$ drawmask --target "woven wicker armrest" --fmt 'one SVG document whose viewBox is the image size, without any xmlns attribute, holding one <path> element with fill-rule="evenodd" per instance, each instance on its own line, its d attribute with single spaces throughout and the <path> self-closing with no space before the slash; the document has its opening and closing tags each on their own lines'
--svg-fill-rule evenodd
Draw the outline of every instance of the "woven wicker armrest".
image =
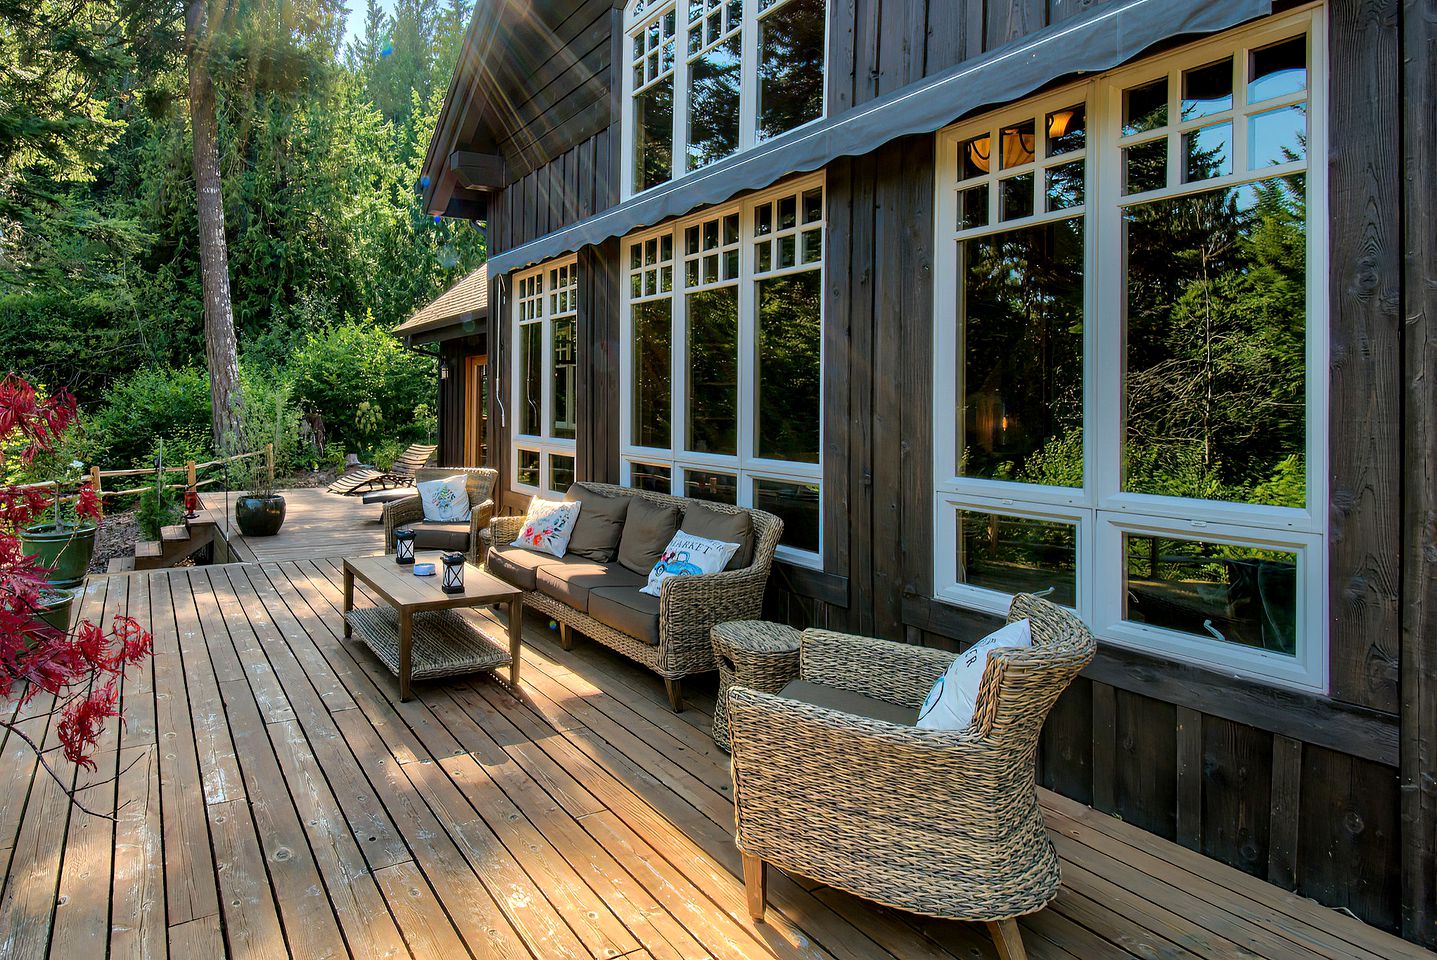
<svg viewBox="0 0 1437 960">
<path fill-rule="evenodd" d="M 917 710 L 938 677 L 954 660 L 955 654 L 931 648 L 817 629 L 807 629 L 802 636 L 800 667 L 802 679 L 879 699 Z"/>
<path fill-rule="evenodd" d="M 491 547 L 498 547 L 512 543 L 523 528 L 525 517 L 520 515 L 493 517 L 490 524 L 491 538 Z"/>
<path fill-rule="evenodd" d="M 470 527 L 471 545 L 477 541 L 480 532 L 491 525 L 495 505 L 492 499 L 472 506 L 470 518 Z"/>
<path fill-rule="evenodd" d="M 385 505 L 382 512 L 384 532 L 384 545 L 386 553 L 393 553 L 395 549 L 394 536 L 396 530 L 404 524 L 423 521 L 423 508 L 420 496 L 414 495 Z"/>
<path fill-rule="evenodd" d="M 717 669 L 710 634 L 712 627 L 720 623 L 760 618 L 768 569 L 757 564 L 743 569 L 702 575 L 669 577 L 661 584 L 659 609 L 660 627 L 660 647 L 665 650 L 668 662 L 684 674 Z"/>
</svg>

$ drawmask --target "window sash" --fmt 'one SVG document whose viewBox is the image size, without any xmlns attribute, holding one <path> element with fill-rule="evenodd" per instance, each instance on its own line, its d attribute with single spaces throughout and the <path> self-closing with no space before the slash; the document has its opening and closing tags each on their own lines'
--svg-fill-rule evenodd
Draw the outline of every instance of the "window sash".
<svg viewBox="0 0 1437 960">
<path fill-rule="evenodd" d="M 575 356 L 582 363 L 582 348 L 578 341 L 578 294 L 577 257 L 567 258 L 548 262 L 514 276 L 511 287 L 514 292 L 511 314 L 513 428 L 510 441 L 510 487 L 516 491 L 553 496 L 564 494 L 551 483 L 555 458 L 576 458 L 576 439 L 556 436 L 554 419 L 557 411 L 555 396 L 556 373 L 554 339 L 556 321 L 572 321 L 575 325 Z M 521 433 L 526 390 L 524 375 L 522 341 L 526 328 L 538 328 L 541 357 L 539 367 L 540 396 L 538 433 Z M 520 461 L 521 452 L 538 457 L 539 482 L 534 484 L 524 481 Z M 581 401 L 576 388 L 572 399 L 570 412 L 576 425 Z"/>
<path fill-rule="evenodd" d="M 958 582 L 955 518 L 959 508 L 1078 524 L 1078 610 L 1106 640 L 1221 669 L 1236 669 L 1286 686 L 1325 691 L 1327 684 L 1327 575 L 1326 536 L 1328 411 L 1323 373 L 1327 368 L 1326 215 L 1325 126 L 1325 21 L 1322 9 L 1308 9 L 1202 42 L 1002 109 L 938 133 L 937 218 L 939 256 L 953 256 L 952 269 L 935 269 L 934 525 L 936 597 L 945 601 L 993 613 L 1004 613 L 1010 596 Z M 1125 268 L 1121 234 L 1123 211 L 1134 205 L 1278 178 L 1297 172 L 1306 173 L 1307 210 L 1305 445 L 1307 496 L 1302 508 L 1167 497 L 1121 490 L 1125 364 Z M 957 255 L 962 240 L 1071 216 L 1076 208 L 1084 219 L 1083 488 L 1061 488 L 956 475 L 960 382 Z M 1296 553 L 1299 565 L 1297 657 L 1290 657 L 1122 620 L 1122 534 L 1124 530 L 1262 546 Z M 956 173 L 960 146 L 966 139 L 1004 126 L 1080 102 L 1087 103 L 1087 138 L 1085 156 L 1085 205 L 1007 222 L 997 219 L 997 188 L 990 187 L 987 225 L 962 229 L 958 219 L 959 187 L 996 179 L 991 170 L 982 180 L 960 181 Z M 1247 51 L 1306 32 L 1308 46 L 1306 89 L 1250 105 L 1245 102 Z M 1308 140 L 1305 160 L 1247 169 L 1247 117 L 1294 103 L 1307 103 Z M 1235 78 L 1231 109 L 1187 120 L 1178 115 L 1183 71 L 1232 55 Z M 1178 165 L 1183 135 L 1195 128 L 1232 121 L 1232 170 L 1221 176 L 1184 183 Z M 1165 186 L 1135 195 L 1122 194 L 1122 147 L 1157 137 L 1166 140 L 1169 159 Z M 1123 90 L 1160 77 L 1168 83 L 1168 126 L 1128 136 L 1120 133 Z"/>
</svg>

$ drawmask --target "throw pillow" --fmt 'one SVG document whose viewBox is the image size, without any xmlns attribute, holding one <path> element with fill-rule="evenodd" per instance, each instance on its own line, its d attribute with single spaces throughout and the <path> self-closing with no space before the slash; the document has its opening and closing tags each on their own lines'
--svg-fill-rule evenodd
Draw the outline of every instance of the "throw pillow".
<svg viewBox="0 0 1437 960">
<path fill-rule="evenodd" d="M 466 488 L 466 478 L 463 474 L 446 478 L 416 483 L 416 489 L 421 501 L 425 521 L 445 523 L 467 522 L 470 518 L 471 507 Z"/>
<path fill-rule="evenodd" d="M 521 531 L 511 545 L 534 551 L 547 553 L 560 558 L 564 556 L 581 509 L 581 503 L 550 501 L 533 496 L 530 502 Z"/>
<path fill-rule="evenodd" d="M 753 528 L 751 515 L 746 511 L 735 513 L 727 513 L 697 504 L 689 504 L 685 510 L 680 530 L 700 537 L 738 544 L 738 549 L 728 563 L 727 569 L 741 569 L 750 566 L 753 561 Z"/>
<path fill-rule="evenodd" d="M 737 543 L 717 541 L 680 532 L 675 535 L 649 573 L 647 583 L 639 592 L 656 597 L 660 596 L 662 583 L 672 577 L 701 575 L 722 571 L 739 547 Z"/>
<path fill-rule="evenodd" d="M 594 562 L 607 564 L 615 559 L 631 500 L 628 496 L 617 497 L 605 495 L 575 484 L 570 487 L 565 496 L 566 501 L 582 503 L 582 508 L 568 546 L 568 552 Z"/>
<path fill-rule="evenodd" d="M 617 559 L 620 565 L 634 573 L 647 576 L 679 528 L 680 511 L 677 506 L 656 503 L 636 495 L 631 500 L 619 546 Z"/>
<path fill-rule="evenodd" d="M 1031 633 L 1029 621 L 1025 619 L 1012 622 L 995 631 L 959 655 L 934 685 L 920 708 L 917 728 L 934 730 L 959 730 L 967 727 L 972 719 L 979 689 L 989 656 L 993 650 L 1006 647 L 1026 648 L 1031 646 Z"/>
</svg>

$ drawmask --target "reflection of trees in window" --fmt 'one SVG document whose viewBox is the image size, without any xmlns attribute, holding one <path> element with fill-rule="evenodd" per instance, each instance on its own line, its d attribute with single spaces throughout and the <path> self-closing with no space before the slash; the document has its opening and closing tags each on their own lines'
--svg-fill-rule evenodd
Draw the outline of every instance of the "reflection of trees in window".
<svg viewBox="0 0 1437 960">
<path fill-rule="evenodd" d="M 739 134 L 741 54 L 740 36 L 735 35 L 690 63 L 690 85 L 688 153 L 690 170 L 703 166 L 729 155 L 737 149 Z"/>
<path fill-rule="evenodd" d="M 577 365 L 576 350 L 576 321 L 572 318 L 554 320 L 552 324 L 553 356 L 553 413 L 552 436 L 561 439 L 573 439 L 576 435 L 576 419 L 575 410 Z"/>
<path fill-rule="evenodd" d="M 1074 486 L 1082 486 L 1083 226 L 1080 217 L 962 241 L 959 247 L 962 382 L 965 392 L 960 413 L 960 475 Z"/>
<path fill-rule="evenodd" d="M 760 20 L 758 73 L 760 85 L 757 135 L 760 140 L 773 137 L 821 115 L 823 107 L 825 22 L 825 7 L 822 0 L 788 0 L 784 5 Z"/>
<path fill-rule="evenodd" d="M 669 180 L 672 175 L 673 160 L 672 156 L 673 122 L 673 78 L 671 76 L 656 83 L 633 97 L 635 125 L 635 155 L 634 174 L 636 191 L 644 190 Z"/>
<path fill-rule="evenodd" d="M 1126 269 L 1125 490 L 1137 492 L 1291 506 L 1305 504 L 1305 181 L 1300 175 L 1133 206 L 1125 212 Z"/>
<path fill-rule="evenodd" d="M 538 436 L 541 432 L 542 418 L 542 323 L 531 323 L 521 326 L 521 357 L 520 362 L 523 379 L 523 391 L 519 430 L 521 434 Z"/>
<path fill-rule="evenodd" d="M 1051 589 L 1048 600 L 1071 607 L 1077 605 L 1076 542 L 1076 524 L 965 510 L 958 513 L 958 580 L 963 583 L 1004 593 L 1040 592 Z"/>
<path fill-rule="evenodd" d="M 670 446 L 671 384 L 671 300 L 663 299 L 632 304 L 633 346 L 633 441 L 639 446 L 665 448 Z"/>
<path fill-rule="evenodd" d="M 737 453 L 738 331 L 738 290 L 735 285 L 689 294 L 687 298 L 688 348 L 687 382 L 688 400 L 686 445 L 690 451 L 733 455 Z"/>
<path fill-rule="evenodd" d="M 755 449 L 759 457 L 811 463 L 819 463 L 820 413 L 821 287 L 819 271 L 807 271 L 780 277 L 767 278 L 758 282 L 757 338 L 758 342 L 758 426 Z"/>
</svg>

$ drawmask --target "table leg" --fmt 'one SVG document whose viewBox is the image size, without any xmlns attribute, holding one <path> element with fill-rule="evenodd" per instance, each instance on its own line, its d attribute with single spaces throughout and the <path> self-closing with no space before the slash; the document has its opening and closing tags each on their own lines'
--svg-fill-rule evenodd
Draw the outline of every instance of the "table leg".
<svg viewBox="0 0 1437 960">
<path fill-rule="evenodd" d="M 352 629 L 347 617 L 348 612 L 353 609 L 354 585 L 354 574 L 346 565 L 343 575 L 343 586 L 344 600 L 343 607 L 344 615 L 343 636 L 347 639 L 352 636 Z"/>
<path fill-rule="evenodd" d="M 401 702 L 409 701 L 410 695 L 412 636 L 412 613 L 407 610 L 401 610 L 399 614 L 399 693 Z"/>
<path fill-rule="evenodd" d="M 515 693 L 519 691 L 519 681 L 521 654 L 521 642 L 523 611 L 523 605 L 521 596 L 516 596 L 508 602 L 509 622 L 509 636 L 511 656 L 510 683 Z"/>
</svg>

